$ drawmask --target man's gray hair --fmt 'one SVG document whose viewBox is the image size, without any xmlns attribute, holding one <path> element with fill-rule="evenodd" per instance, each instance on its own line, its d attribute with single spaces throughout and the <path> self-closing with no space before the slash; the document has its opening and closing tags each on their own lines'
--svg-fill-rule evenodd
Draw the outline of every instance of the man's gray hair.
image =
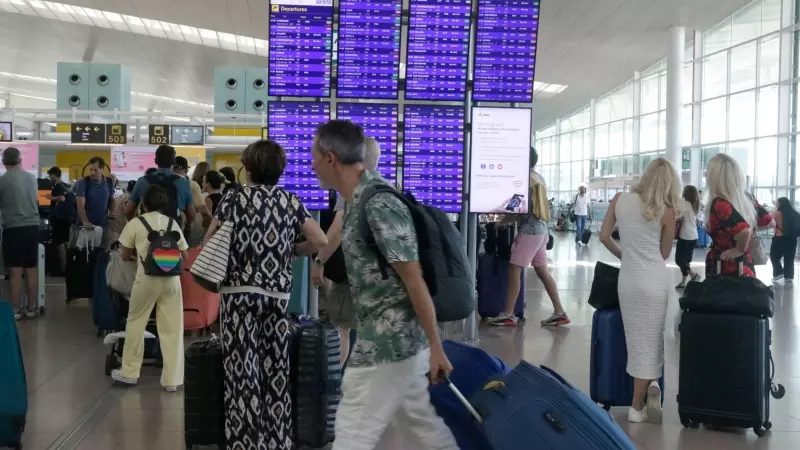
<svg viewBox="0 0 800 450">
<path fill-rule="evenodd" d="M 375 139 L 371 137 L 367 137 L 365 140 L 365 154 L 363 162 L 365 169 L 373 171 L 377 170 L 377 166 L 380 158 L 381 150 L 380 145 Z"/>
<path fill-rule="evenodd" d="M 7 147 L 2 153 L 2 164 L 8 166 L 15 166 L 21 164 L 21 154 L 19 150 L 15 147 Z"/>
<path fill-rule="evenodd" d="M 316 132 L 316 136 L 319 150 L 321 154 L 334 153 L 342 164 L 346 165 L 350 165 L 364 162 L 365 154 L 365 139 L 363 131 L 359 126 L 348 120 L 331 120 L 318 128 Z"/>
</svg>

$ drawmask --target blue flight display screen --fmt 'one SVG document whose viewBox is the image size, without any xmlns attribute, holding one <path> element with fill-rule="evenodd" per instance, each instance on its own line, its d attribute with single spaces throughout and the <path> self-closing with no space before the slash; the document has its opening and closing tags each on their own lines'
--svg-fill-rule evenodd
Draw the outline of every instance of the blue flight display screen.
<svg viewBox="0 0 800 450">
<path fill-rule="evenodd" d="M 411 0 L 410 5 L 405 98 L 409 100 L 426 100 L 463 101 L 465 97 L 469 53 L 471 0 Z"/>
<path fill-rule="evenodd" d="M 337 98 L 397 99 L 401 37 L 401 22 L 402 0 L 340 0 L 339 6 Z"/>
<path fill-rule="evenodd" d="M 539 19 L 539 0 L 479 0 L 476 38 L 475 65 L 473 73 L 473 100 L 478 101 L 513 102 L 532 102 Z"/>
<path fill-rule="evenodd" d="M 330 97 L 333 26 L 333 0 L 271 0 L 269 19 L 270 28 L 269 35 L 269 96 Z"/>
<path fill-rule="evenodd" d="M 316 129 L 330 119 L 330 103 L 302 102 L 268 102 L 268 138 L 280 144 L 285 149 L 287 160 L 287 165 L 279 183 L 281 187 L 298 195 L 309 210 L 329 210 L 329 195 L 328 190 L 320 188 L 319 181 L 312 167 L 312 157 L 311 150 Z"/>
<path fill-rule="evenodd" d="M 395 104 L 348 103 L 337 103 L 337 119 L 349 120 L 362 127 L 365 136 L 373 138 L 380 144 L 381 153 L 378 163 L 378 170 L 382 176 L 393 184 L 396 184 L 397 174 L 398 115 L 399 111 L 399 106 Z"/>
<path fill-rule="evenodd" d="M 461 212 L 462 208 L 463 169 L 464 163 L 464 108 L 458 106 L 405 105 L 404 112 L 403 169 L 403 190 L 411 192 L 420 203 L 439 208 L 446 212 L 455 213 Z"/>
</svg>

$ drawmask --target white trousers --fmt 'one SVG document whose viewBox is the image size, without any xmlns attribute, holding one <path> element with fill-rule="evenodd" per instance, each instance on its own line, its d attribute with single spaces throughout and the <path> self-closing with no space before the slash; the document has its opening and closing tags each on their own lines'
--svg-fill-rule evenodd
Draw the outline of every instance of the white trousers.
<svg viewBox="0 0 800 450">
<path fill-rule="evenodd" d="M 334 450 L 398 450 L 402 449 L 459 450 L 452 433 L 435 411 L 430 402 L 427 373 L 429 369 L 430 350 L 426 349 L 415 356 L 402 361 L 365 368 L 351 367 L 346 368 L 342 386 L 343 396 L 336 417 Z M 390 427 L 392 432 L 385 433 Z"/>
</svg>

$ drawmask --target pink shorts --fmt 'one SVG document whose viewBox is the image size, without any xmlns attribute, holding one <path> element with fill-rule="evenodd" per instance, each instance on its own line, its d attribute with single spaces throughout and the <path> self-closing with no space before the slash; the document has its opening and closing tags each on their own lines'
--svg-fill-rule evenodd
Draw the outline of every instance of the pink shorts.
<svg viewBox="0 0 800 450">
<path fill-rule="evenodd" d="M 547 265 L 547 252 L 546 247 L 549 239 L 549 235 L 518 235 L 512 247 L 511 252 L 510 263 L 522 267 L 527 267 L 531 265 L 535 267 Z"/>
</svg>

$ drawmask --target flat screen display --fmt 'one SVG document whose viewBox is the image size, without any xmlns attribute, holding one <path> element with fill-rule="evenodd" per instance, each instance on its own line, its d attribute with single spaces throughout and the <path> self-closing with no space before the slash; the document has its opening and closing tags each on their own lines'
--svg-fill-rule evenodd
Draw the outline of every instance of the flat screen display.
<svg viewBox="0 0 800 450">
<path fill-rule="evenodd" d="M 309 210 L 325 210 L 329 208 L 329 195 L 328 190 L 320 188 L 319 181 L 312 167 L 312 156 L 311 152 L 314 134 L 319 126 L 327 122 L 330 118 L 330 104 L 313 102 L 268 102 L 268 137 L 282 146 L 286 152 L 287 160 L 287 165 L 278 185 L 296 194 Z"/>
<path fill-rule="evenodd" d="M 519 108 L 474 107 L 472 111 L 470 182 L 469 208 L 471 213 L 499 213 L 503 214 L 528 213 L 530 176 L 529 178 L 531 138 L 531 109 Z"/>
<path fill-rule="evenodd" d="M 473 73 L 473 100 L 478 101 L 515 102 L 532 102 L 539 19 L 539 0 L 479 0 L 476 39 L 475 62 Z"/>
<path fill-rule="evenodd" d="M 203 145 L 204 141 L 205 130 L 203 126 L 182 126 L 174 125 L 170 127 L 171 133 L 170 145 Z"/>
<path fill-rule="evenodd" d="M 397 174 L 397 155 L 399 106 L 395 104 L 341 103 L 337 103 L 337 119 L 349 120 L 362 127 L 366 136 L 374 138 L 380 145 L 381 153 L 378 163 L 378 170 L 382 176 L 393 184 L 396 184 Z"/>
<path fill-rule="evenodd" d="M 333 0 L 270 0 L 269 63 L 269 95 L 278 96 L 313 97 L 330 97 L 330 91 L 333 29 Z"/>
<path fill-rule="evenodd" d="M 471 0 L 411 0 L 409 22 L 405 98 L 411 100 L 463 101 L 465 97 L 469 52 Z"/>
<path fill-rule="evenodd" d="M 401 20 L 402 0 L 341 0 L 339 4 L 337 91 L 338 98 L 396 99 L 398 90 L 401 37 Z"/>
<path fill-rule="evenodd" d="M 12 122 L 0 122 L 0 141 L 13 141 L 12 130 Z"/>
<path fill-rule="evenodd" d="M 403 170 L 403 190 L 411 192 L 421 203 L 439 208 L 446 212 L 457 213 L 462 211 L 462 197 L 464 154 L 464 107 L 455 106 L 405 105 L 404 111 Z"/>
</svg>

